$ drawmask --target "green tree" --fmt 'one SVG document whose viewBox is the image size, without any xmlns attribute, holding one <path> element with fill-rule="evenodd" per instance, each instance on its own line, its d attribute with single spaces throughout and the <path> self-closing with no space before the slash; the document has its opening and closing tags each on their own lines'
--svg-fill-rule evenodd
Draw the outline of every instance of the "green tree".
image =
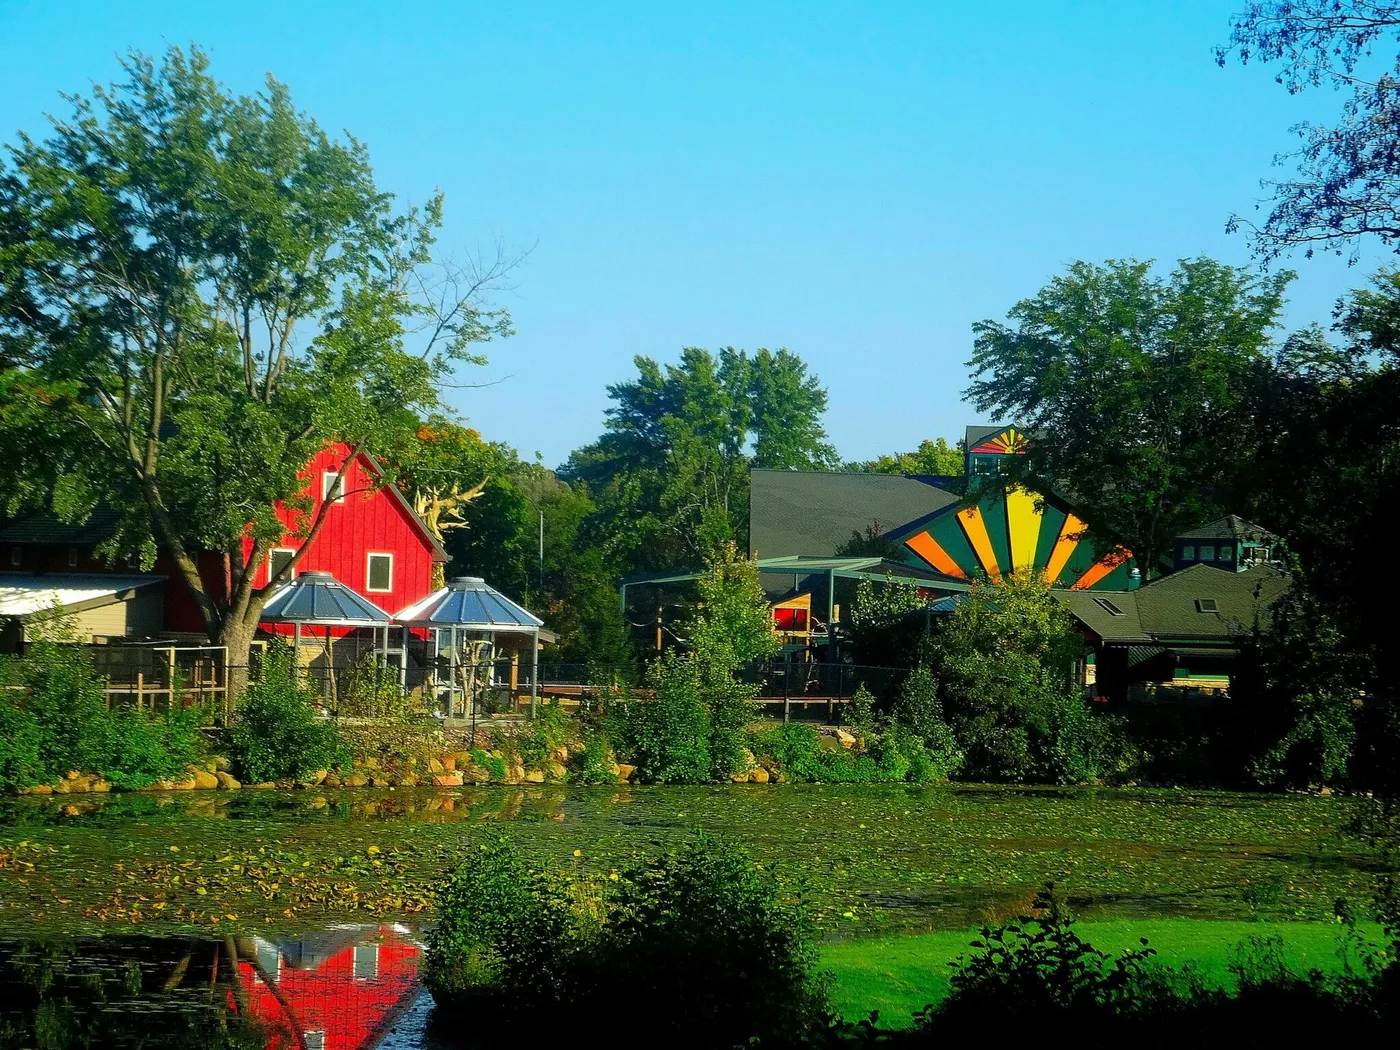
<svg viewBox="0 0 1400 1050">
<path fill-rule="evenodd" d="M 718 355 L 693 347 L 683 350 L 680 364 L 663 366 L 647 356 L 635 358 L 638 378 L 609 386 L 606 432 L 595 442 L 574 452 L 561 473 L 567 480 L 585 482 L 598 508 L 587 529 L 609 560 L 625 573 L 699 563 L 716 545 L 742 537 L 747 517 L 749 466 L 812 467 L 830 464 L 834 458 L 820 422 L 827 395 L 801 359 L 785 350 L 756 352 L 754 356 L 726 347 Z"/>
<path fill-rule="evenodd" d="M 757 562 L 739 554 L 735 543 L 729 541 L 710 553 L 705 571 L 696 582 L 701 602 L 687 629 L 690 650 L 717 674 L 727 675 L 755 660 L 775 653 L 779 647 L 772 629 L 772 615 L 769 603 L 760 583 Z"/>
<path fill-rule="evenodd" d="M 973 779 L 1086 781 L 1102 775 L 1108 751 L 1107 725 L 1093 715 L 1071 676 L 1084 644 L 1068 614 L 1057 603 L 1043 580 L 1012 574 L 997 582 L 975 581 L 965 599 L 942 622 L 930 641 L 930 661 L 942 701 L 942 711 L 966 757 L 965 769 Z"/>
<path fill-rule="evenodd" d="M 1277 326 L 1291 272 L 1260 278 L 1207 259 L 1183 260 L 1167 279 L 1152 275 L 1150 262 L 1111 261 L 1101 266 L 1080 262 L 1010 312 L 1008 325 L 989 320 L 977 323 L 968 397 L 978 409 L 1018 421 L 1034 437 L 1021 469 L 1040 487 L 1052 484 L 1074 494 L 1075 510 L 1100 542 L 1127 546 L 1145 575 L 1152 576 L 1177 533 L 1223 512 L 1211 490 L 1229 480 L 1252 438 L 1245 392 Z"/>
<path fill-rule="evenodd" d="M 965 456 L 960 442 L 951 447 L 944 438 L 940 437 L 935 440 L 924 439 L 915 451 L 881 455 L 876 459 L 850 465 L 850 469 L 863 472 L 889 474 L 907 474 L 945 476 L 962 476 L 965 469 Z"/>
<path fill-rule="evenodd" d="M 391 463 L 413 442 L 420 418 L 437 403 L 436 386 L 459 364 L 478 360 L 472 344 L 510 332 L 508 315 L 483 309 L 481 299 L 508 261 L 466 273 L 433 268 L 431 251 L 443 210 L 440 196 L 403 211 L 375 184 L 365 148 L 355 140 L 336 141 L 293 105 L 287 87 L 270 78 L 261 94 L 235 97 L 212 78 L 205 53 L 170 48 L 162 63 L 133 52 L 123 63 L 126 82 L 68 98 L 73 110 L 41 143 L 21 134 L 0 170 L 0 357 L 18 364 L 0 376 L 0 433 L 16 474 L 7 487 L 8 509 L 47 501 L 64 519 L 81 520 L 100 502 L 121 513 L 107 553 L 138 552 L 148 565 L 160 546 L 198 607 L 210 640 L 229 647 L 231 664 L 243 663 L 266 593 L 296 567 L 298 554 L 262 589 L 253 588 L 254 569 L 286 531 L 277 508 L 292 509 L 301 552 L 315 543 L 327 505 L 308 494 L 304 465 L 329 440 Z M 223 556 L 217 580 L 200 568 L 206 550 Z"/>
</svg>

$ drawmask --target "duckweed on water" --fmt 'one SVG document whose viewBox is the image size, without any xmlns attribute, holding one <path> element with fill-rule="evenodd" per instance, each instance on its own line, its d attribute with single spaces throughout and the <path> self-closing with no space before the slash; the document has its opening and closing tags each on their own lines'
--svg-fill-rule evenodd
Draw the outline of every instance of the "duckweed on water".
<svg viewBox="0 0 1400 1050">
<path fill-rule="evenodd" d="M 533 861 L 605 874 L 630 865 L 700 828 L 738 840 L 789 884 L 806 886 L 823 934 L 836 939 L 859 932 L 958 929 L 1024 912 L 1037 886 L 1050 879 L 1066 888 L 1077 913 L 1087 917 L 1327 919 L 1337 897 L 1364 897 L 1373 859 L 1341 833 L 1353 808 L 1348 799 L 1139 790 L 789 785 L 741 786 L 422 790 L 122 796 L 83 802 L 12 798 L 0 804 L 0 927 L 75 933 L 120 928 L 155 932 L 235 926 L 291 930 L 337 921 L 427 918 L 434 889 L 483 823 L 498 824 Z"/>
</svg>

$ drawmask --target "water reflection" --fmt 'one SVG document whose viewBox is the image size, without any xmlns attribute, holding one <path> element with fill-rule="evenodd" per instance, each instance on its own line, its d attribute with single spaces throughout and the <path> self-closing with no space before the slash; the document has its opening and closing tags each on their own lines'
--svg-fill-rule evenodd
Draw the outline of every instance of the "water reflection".
<svg viewBox="0 0 1400 1050">
<path fill-rule="evenodd" d="M 388 1045 L 419 1047 L 426 1014 L 417 975 L 421 946 L 408 929 L 388 925 L 334 927 L 287 939 L 269 940 L 253 935 L 216 940 L 137 937 L 55 941 L 0 942 L 0 1048 L 37 1047 L 53 1050 L 81 1047 L 148 1048 L 227 1048 L 279 1050 L 367 1050 Z"/>
</svg>

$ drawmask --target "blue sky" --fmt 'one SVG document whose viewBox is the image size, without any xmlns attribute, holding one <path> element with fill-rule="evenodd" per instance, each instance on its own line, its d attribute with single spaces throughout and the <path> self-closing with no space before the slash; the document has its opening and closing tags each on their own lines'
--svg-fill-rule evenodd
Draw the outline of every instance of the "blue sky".
<svg viewBox="0 0 1400 1050">
<path fill-rule="evenodd" d="M 850 459 L 913 447 L 923 436 L 955 436 L 977 416 L 962 401 L 972 321 L 1004 314 L 1074 259 L 1214 257 L 1247 264 L 1247 242 L 1223 231 L 1230 212 L 1251 212 L 1275 153 L 1291 147 L 1290 125 L 1335 114 L 1342 97 L 1327 90 L 1290 98 L 1263 67 L 1218 69 L 1211 54 L 1243 0 L 861 4 L 660 4 L 299 3 L 0 2 L 0 141 L 43 130 L 43 113 L 63 110 L 57 94 L 116 77 L 118 52 L 196 41 L 212 53 L 215 73 L 236 90 L 254 90 L 270 70 L 327 129 L 347 129 L 369 145 L 381 185 L 411 201 L 442 188 L 449 212 L 442 247 L 466 251 L 498 239 L 535 249 L 506 297 L 520 334 L 490 348 L 491 365 L 468 378 L 490 385 L 452 393 L 456 408 L 484 433 L 554 465 L 601 430 L 606 384 L 629 376 L 634 353 L 672 360 L 683 346 L 787 347 L 803 356 L 831 390 L 828 431 Z M 1336 259 L 1298 260 L 1288 324 L 1328 319 L 1334 299 L 1391 257 L 1374 249 L 1353 269 Z"/>
</svg>

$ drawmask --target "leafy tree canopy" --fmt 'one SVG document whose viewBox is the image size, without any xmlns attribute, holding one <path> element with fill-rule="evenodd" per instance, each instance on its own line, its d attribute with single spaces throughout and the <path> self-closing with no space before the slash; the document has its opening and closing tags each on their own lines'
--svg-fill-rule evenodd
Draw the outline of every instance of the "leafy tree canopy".
<svg viewBox="0 0 1400 1050">
<path fill-rule="evenodd" d="M 941 476 L 961 476 L 966 464 L 961 441 L 951 447 L 943 437 L 934 440 L 924 439 L 915 451 L 882 455 L 873 460 L 850 464 L 849 469 L 873 473 L 896 474 L 919 474 Z"/>
<path fill-rule="evenodd" d="M 726 347 L 717 355 L 693 346 L 684 350 L 679 364 L 663 366 L 649 357 L 636 357 L 637 378 L 607 387 L 612 404 L 607 410 L 606 432 L 595 442 L 575 452 L 561 472 L 566 479 L 584 481 L 599 509 L 590 525 L 609 559 L 627 572 L 701 562 L 706 552 L 745 533 L 749 467 L 816 468 L 836 462 L 821 423 L 828 396 L 801 358 L 785 350 L 746 352 Z"/>
<path fill-rule="evenodd" d="M 309 498 L 303 470 L 310 456 L 332 439 L 391 463 L 415 442 L 420 417 L 436 405 L 438 387 L 459 364 L 478 361 L 473 344 L 510 333 L 510 318 L 481 306 L 481 297 L 508 264 L 463 269 L 433 266 L 432 249 L 442 215 L 441 197 L 403 210 L 375 183 L 365 147 L 353 139 L 335 140 L 293 105 L 287 87 L 270 78 L 260 94 L 235 97 L 211 76 L 204 52 L 171 48 L 160 62 L 134 52 L 123 62 L 125 82 L 67 98 L 73 111 L 41 142 L 21 134 L 0 167 L 0 355 L 10 367 L 0 378 L 0 429 L 14 469 L 5 493 L 9 510 L 48 503 L 65 518 L 78 521 L 103 502 L 123 516 L 108 552 L 138 551 L 149 564 L 158 545 L 168 552 L 215 642 L 246 647 L 267 589 L 254 590 L 252 569 L 284 532 L 277 505 L 299 510 L 302 549 L 311 546 L 325 511 Z M 221 552 L 224 583 L 215 587 L 200 571 L 199 552 Z"/>
<path fill-rule="evenodd" d="M 969 398 L 978 409 L 1016 420 L 1036 437 L 1021 469 L 1071 494 L 1077 513 L 1103 542 L 1125 544 L 1148 575 L 1179 532 L 1223 512 L 1211 489 L 1231 477 L 1250 429 L 1244 408 L 1249 378 L 1261 363 L 1280 314 L 1291 272 L 1263 279 L 1208 259 L 1183 260 L 1166 279 L 1153 275 L 1150 263 L 1137 261 L 1081 262 L 1011 310 L 1008 324 L 988 320 L 976 324 Z"/>
</svg>

